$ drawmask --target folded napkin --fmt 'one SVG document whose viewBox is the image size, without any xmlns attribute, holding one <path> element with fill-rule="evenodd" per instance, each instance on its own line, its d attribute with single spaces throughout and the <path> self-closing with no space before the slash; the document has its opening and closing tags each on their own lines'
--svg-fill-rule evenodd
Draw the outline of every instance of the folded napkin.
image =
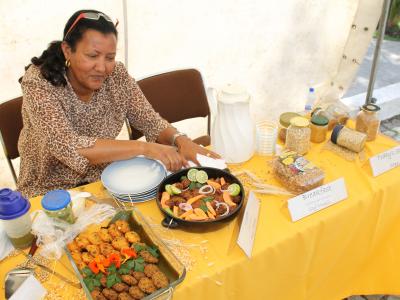
<svg viewBox="0 0 400 300">
<path fill-rule="evenodd" d="M 46 290 L 36 278 L 32 275 L 27 278 L 17 290 L 9 299 L 10 300 L 19 300 L 23 299 L 36 300 L 42 299 L 45 296 L 47 292 Z"/>
<path fill-rule="evenodd" d="M 197 159 L 201 166 L 206 167 L 211 167 L 219 169 L 223 169 L 227 168 L 227 166 L 224 159 L 215 159 L 204 155 L 198 154 L 197 155 Z M 191 160 L 189 163 L 191 166 L 192 167 L 197 166 Z"/>
<path fill-rule="evenodd" d="M 14 248 L 6 233 L 0 221 L 0 260 L 4 259 L 10 252 L 14 250 Z"/>
</svg>

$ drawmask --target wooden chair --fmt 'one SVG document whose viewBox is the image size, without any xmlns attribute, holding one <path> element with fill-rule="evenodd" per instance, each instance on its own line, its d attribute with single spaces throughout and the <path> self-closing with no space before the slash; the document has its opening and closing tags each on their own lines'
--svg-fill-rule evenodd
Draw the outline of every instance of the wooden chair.
<svg viewBox="0 0 400 300">
<path fill-rule="evenodd" d="M 159 74 L 142 79 L 137 82 L 142 91 L 147 99 L 153 107 L 163 118 L 172 123 L 197 117 L 207 117 L 207 134 L 192 140 L 196 143 L 205 146 L 210 145 L 210 111 L 206 93 L 201 74 L 198 70 L 192 69 L 185 69 Z M 141 132 L 130 126 L 130 139 L 137 139 L 143 136 Z"/>
<path fill-rule="evenodd" d="M 22 107 L 22 97 L 19 97 L 0 104 L 0 139 L 2 144 L 6 159 L 10 168 L 15 183 L 17 183 L 17 176 L 11 160 L 19 157 L 18 146 L 18 142 L 19 136 L 23 126 L 21 111 Z"/>
</svg>

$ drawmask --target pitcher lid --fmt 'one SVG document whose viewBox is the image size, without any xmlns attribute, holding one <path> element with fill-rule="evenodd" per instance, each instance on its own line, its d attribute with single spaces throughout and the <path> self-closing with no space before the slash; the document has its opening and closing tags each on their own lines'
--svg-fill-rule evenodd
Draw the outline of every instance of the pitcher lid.
<svg viewBox="0 0 400 300">
<path fill-rule="evenodd" d="M 13 191 L 9 189 L 5 188 L 0 190 L 0 219 L 5 220 L 15 219 L 23 215 L 29 211 L 30 207 L 30 202 L 25 198 L 24 198 L 20 192 Z"/>
<path fill-rule="evenodd" d="M 250 98 L 250 96 L 244 87 L 240 85 L 236 84 L 226 84 L 226 85 L 222 87 L 219 93 L 218 97 L 218 101 L 224 103 L 228 104 L 239 103 L 245 103 L 249 102 Z"/>
</svg>

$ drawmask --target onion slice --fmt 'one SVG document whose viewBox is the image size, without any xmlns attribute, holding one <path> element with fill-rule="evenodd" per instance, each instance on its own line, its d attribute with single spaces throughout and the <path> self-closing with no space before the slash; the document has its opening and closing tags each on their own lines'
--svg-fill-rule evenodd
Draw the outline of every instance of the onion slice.
<svg viewBox="0 0 400 300">
<path fill-rule="evenodd" d="M 204 195 L 207 194 L 213 194 L 215 193 L 215 189 L 210 185 L 205 185 L 203 186 L 199 189 L 199 193 Z"/>
<path fill-rule="evenodd" d="M 184 211 L 188 211 L 193 209 L 191 205 L 191 204 L 186 203 L 184 202 L 185 203 L 180 203 L 179 206 L 180 209 Z"/>
<path fill-rule="evenodd" d="M 227 215 L 228 213 L 229 215 L 229 208 L 228 204 L 227 204 L 224 202 L 220 202 L 216 204 L 216 206 L 217 210 L 220 206 L 222 206 L 226 207 L 226 212 L 219 216 L 222 217 L 223 217 Z"/>
</svg>

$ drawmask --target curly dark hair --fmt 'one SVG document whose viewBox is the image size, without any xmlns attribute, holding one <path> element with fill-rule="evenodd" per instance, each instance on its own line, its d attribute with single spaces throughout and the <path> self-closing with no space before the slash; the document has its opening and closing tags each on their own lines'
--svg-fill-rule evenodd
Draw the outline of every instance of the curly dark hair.
<svg viewBox="0 0 400 300">
<path fill-rule="evenodd" d="M 65 86 L 67 83 L 64 76 L 66 71 L 65 64 L 65 58 L 61 48 L 62 41 L 54 41 L 49 44 L 47 49 L 43 51 L 40 57 L 33 57 L 30 64 L 24 68 L 27 70 L 31 64 L 39 67 L 42 75 L 46 79 L 54 86 Z M 76 45 L 82 38 L 85 31 L 89 29 L 93 29 L 104 34 L 113 33 L 118 38 L 118 34 L 114 24 L 108 21 L 102 16 L 97 20 L 95 20 L 84 18 L 80 19 L 75 25 L 73 29 L 66 35 L 71 26 L 80 14 L 90 12 L 105 14 L 95 10 L 79 10 L 71 16 L 65 26 L 63 34 L 63 41 L 67 42 L 73 52 L 76 50 Z M 20 84 L 22 81 L 22 76 L 19 80 Z"/>
</svg>

